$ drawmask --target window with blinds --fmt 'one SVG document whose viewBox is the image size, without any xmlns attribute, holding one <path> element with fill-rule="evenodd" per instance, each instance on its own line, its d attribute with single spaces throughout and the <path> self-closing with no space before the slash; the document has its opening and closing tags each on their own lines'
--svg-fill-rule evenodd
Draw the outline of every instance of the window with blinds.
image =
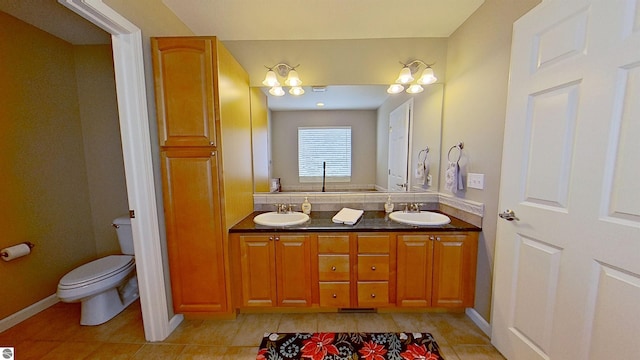
<svg viewBox="0 0 640 360">
<path fill-rule="evenodd" d="M 298 127 L 298 150 L 299 182 L 322 182 L 323 176 L 323 168 L 326 163 L 326 182 L 349 182 L 351 178 L 351 126 L 341 126 L 337 127 Z"/>
</svg>

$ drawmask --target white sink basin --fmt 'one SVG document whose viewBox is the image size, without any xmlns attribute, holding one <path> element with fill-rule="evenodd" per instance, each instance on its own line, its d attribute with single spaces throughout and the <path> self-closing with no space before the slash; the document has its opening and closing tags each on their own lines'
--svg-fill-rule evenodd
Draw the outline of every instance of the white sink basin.
<svg viewBox="0 0 640 360">
<path fill-rule="evenodd" d="M 431 225 L 431 226 L 448 224 L 451 221 L 449 217 L 443 214 L 432 212 L 427 211 L 415 212 L 410 212 L 396 211 L 389 214 L 389 219 L 402 223 L 412 225 L 422 225 L 424 226 Z"/>
<path fill-rule="evenodd" d="M 273 212 L 269 212 L 260 214 L 254 217 L 253 221 L 257 224 L 267 226 L 287 226 L 298 225 L 303 223 L 309 220 L 309 216 L 301 212 L 281 213 Z"/>
</svg>

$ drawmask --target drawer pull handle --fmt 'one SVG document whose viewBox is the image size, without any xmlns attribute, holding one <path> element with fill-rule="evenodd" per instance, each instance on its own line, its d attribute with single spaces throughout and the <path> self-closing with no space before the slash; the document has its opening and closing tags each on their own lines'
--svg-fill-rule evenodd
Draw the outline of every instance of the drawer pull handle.
<svg viewBox="0 0 640 360">
<path fill-rule="evenodd" d="M 373 293 L 369 296 L 371 296 L 371 298 L 375 298 L 377 296 Z"/>
<path fill-rule="evenodd" d="M 336 266 L 332 266 L 331 269 L 332 271 L 336 271 L 337 270 Z"/>
<path fill-rule="evenodd" d="M 333 299 L 337 298 L 337 294 L 334 293 L 332 296 L 332 298 L 335 298 Z"/>
<path fill-rule="evenodd" d="M 376 270 L 376 267 L 375 266 L 371 266 L 371 270 L 374 271 Z"/>
</svg>

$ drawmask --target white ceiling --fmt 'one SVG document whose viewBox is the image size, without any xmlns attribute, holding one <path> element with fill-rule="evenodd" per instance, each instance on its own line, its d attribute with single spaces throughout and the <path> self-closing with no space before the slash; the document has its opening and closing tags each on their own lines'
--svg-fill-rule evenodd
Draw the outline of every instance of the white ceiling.
<svg viewBox="0 0 640 360">
<path fill-rule="evenodd" d="M 196 35 L 214 34 L 222 40 L 290 40 L 337 39 L 405 38 L 420 37 L 449 37 L 485 0 L 234 0 L 162 0 Z"/>
</svg>

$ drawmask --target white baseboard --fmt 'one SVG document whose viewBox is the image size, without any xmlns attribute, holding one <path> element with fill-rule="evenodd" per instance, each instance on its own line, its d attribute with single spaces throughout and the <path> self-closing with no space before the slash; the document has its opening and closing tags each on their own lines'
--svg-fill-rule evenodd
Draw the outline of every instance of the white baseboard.
<svg viewBox="0 0 640 360">
<path fill-rule="evenodd" d="M 480 329 L 482 331 L 490 338 L 491 338 L 491 325 L 473 308 L 466 308 L 465 313 Z"/>
<path fill-rule="evenodd" d="M 171 334 L 180 324 L 184 319 L 184 315 L 180 314 L 175 314 L 169 321 L 169 330 L 168 334 Z"/>
<path fill-rule="evenodd" d="M 57 296 L 54 294 L 42 300 L 7 317 L 0 320 L 0 333 L 35 315 L 40 312 L 54 305 L 60 301 Z"/>
</svg>

